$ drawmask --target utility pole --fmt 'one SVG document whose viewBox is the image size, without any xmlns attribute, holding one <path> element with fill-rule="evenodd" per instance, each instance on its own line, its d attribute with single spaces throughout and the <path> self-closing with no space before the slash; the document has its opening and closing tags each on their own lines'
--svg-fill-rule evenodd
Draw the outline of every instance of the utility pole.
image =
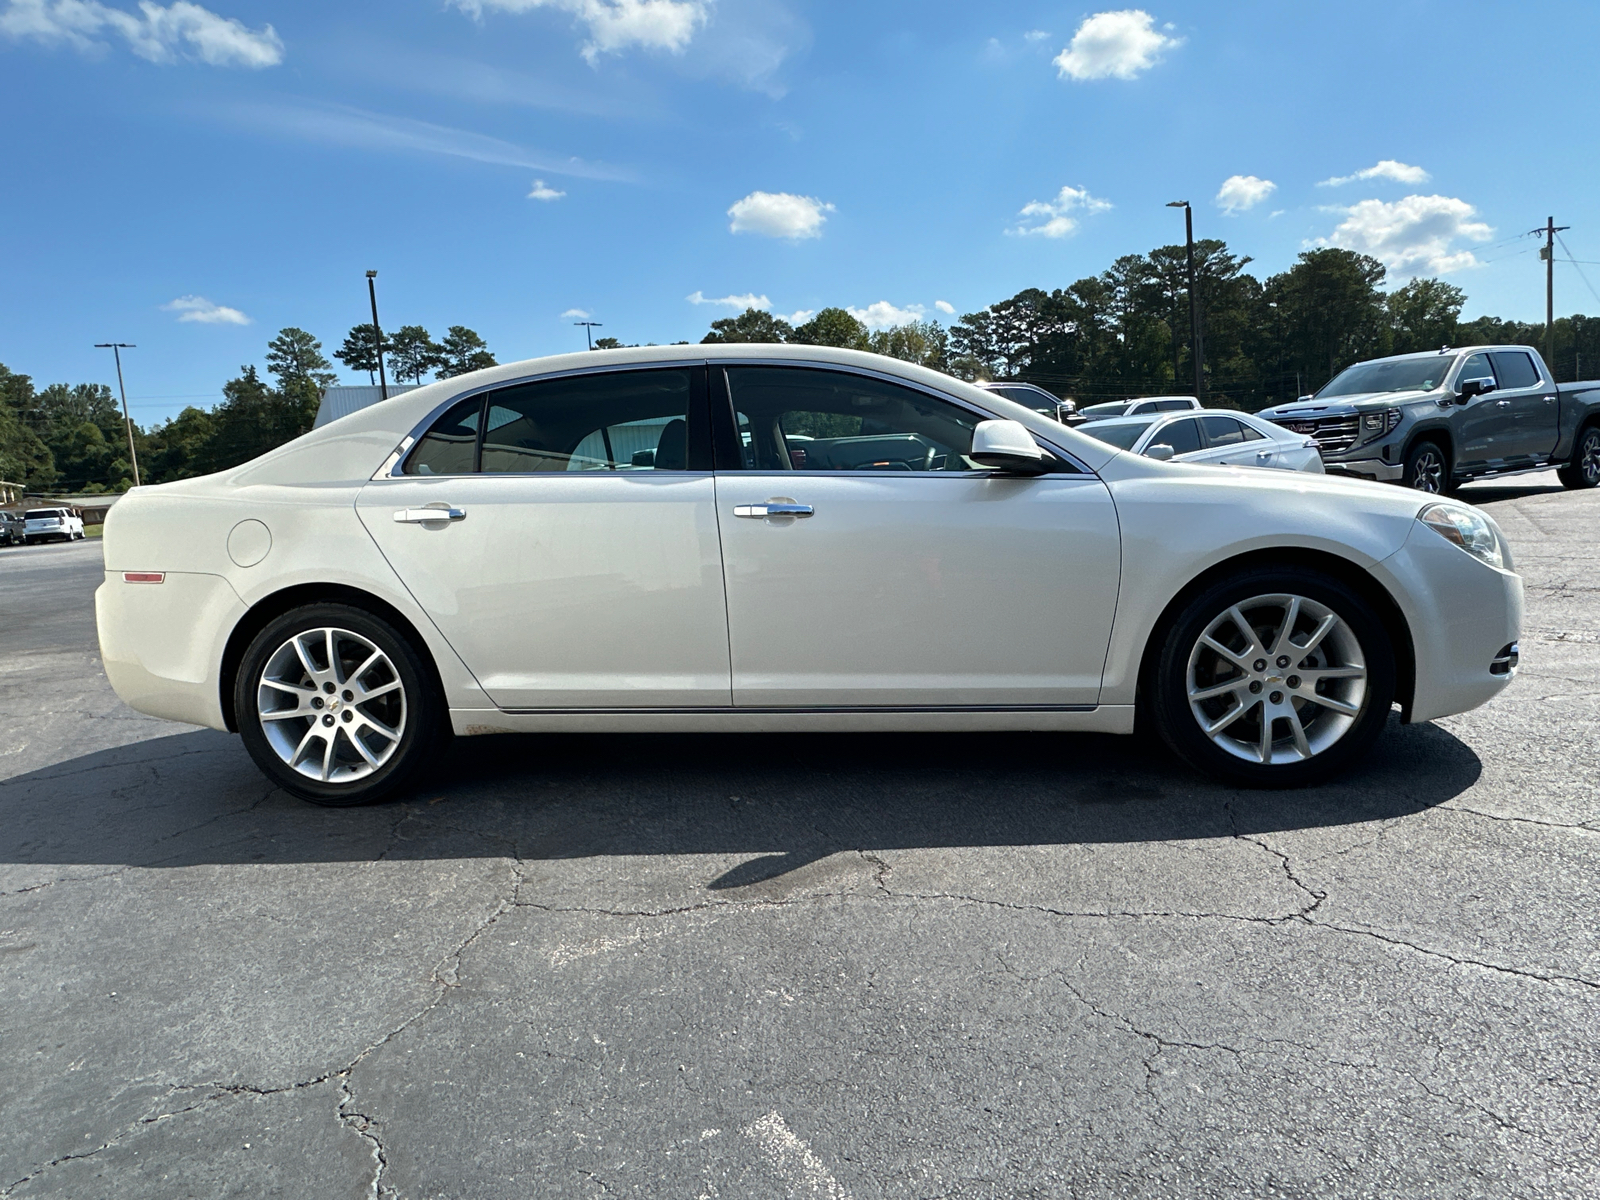
<svg viewBox="0 0 1600 1200">
<path fill-rule="evenodd" d="M 369 288 L 369 297 L 371 302 L 372 322 L 375 338 L 374 347 L 377 358 L 381 393 L 382 400 L 388 399 L 382 351 L 382 336 L 375 295 L 375 284 L 376 270 L 367 270 L 366 275 Z"/>
<path fill-rule="evenodd" d="M 582 326 L 586 328 L 586 338 L 588 342 L 588 350 L 593 350 L 592 328 L 597 327 L 603 327 L 603 323 L 590 320 L 575 321 L 574 326 Z"/>
<path fill-rule="evenodd" d="M 1547 271 L 1547 312 L 1545 358 L 1553 375 L 1555 371 L 1554 336 L 1553 274 L 1554 256 L 1553 252 L 1555 234 L 1571 227 L 1554 227 L 1553 217 L 1548 217 L 1546 226 L 1532 231 L 1532 235 L 1545 234 L 1546 244 L 1541 250 L 1541 257 L 1546 261 Z"/>
<path fill-rule="evenodd" d="M 1181 207 L 1185 212 L 1186 242 L 1186 255 L 1191 331 L 1191 344 L 1194 369 L 1194 386 L 1196 399 L 1204 403 L 1203 346 L 1199 317 L 1194 258 L 1194 245 L 1192 225 L 1192 210 L 1189 201 L 1168 202 L 1168 207 Z"/>
<path fill-rule="evenodd" d="M 136 348 L 136 344 L 118 343 L 95 344 L 95 348 L 113 348 L 114 354 L 127 436 L 135 487 L 140 486 L 140 477 L 132 427 L 120 363 L 120 348 Z"/>
</svg>

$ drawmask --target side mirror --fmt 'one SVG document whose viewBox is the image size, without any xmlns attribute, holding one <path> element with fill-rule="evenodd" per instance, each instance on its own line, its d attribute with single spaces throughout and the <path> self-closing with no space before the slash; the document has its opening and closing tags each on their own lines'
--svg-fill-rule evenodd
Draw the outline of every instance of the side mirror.
<svg viewBox="0 0 1600 1200">
<path fill-rule="evenodd" d="M 1169 461 L 1175 457 L 1175 449 L 1170 445 L 1162 443 L 1150 446 L 1145 449 L 1143 456 L 1158 461 Z"/>
<path fill-rule="evenodd" d="M 1054 419 L 1063 424 L 1067 424 L 1071 418 L 1077 417 L 1077 405 L 1070 400 L 1057 405 L 1054 414 Z"/>
<path fill-rule="evenodd" d="M 974 430 L 972 445 L 967 457 L 986 467 L 1022 474 L 1041 474 L 1045 472 L 1044 454 L 1024 425 L 1014 421 L 993 419 L 979 422 Z"/>
<path fill-rule="evenodd" d="M 1497 383 L 1491 376 L 1462 380 L 1458 386 L 1458 403 L 1465 404 L 1475 397 L 1486 394 L 1497 390 Z"/>
</svg>

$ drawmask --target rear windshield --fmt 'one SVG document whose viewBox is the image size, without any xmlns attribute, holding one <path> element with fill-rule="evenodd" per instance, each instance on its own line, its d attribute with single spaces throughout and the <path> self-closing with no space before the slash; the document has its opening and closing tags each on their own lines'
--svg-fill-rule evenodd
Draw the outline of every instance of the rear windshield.
<svg viewBox="0 0 1600 1200">
<path fill-rule="evenodd" d="M 1102 421 L 1079 426 L 1077 431 L 1123 450 L 1130 449 L 1154 421 L 1122 421 L 1110 422 Z"/>
<path fill-rule="evenodd" d="M 1418 359 L 1384 360 L 1358 364 L 1346 369 L 1315 394 L 1317 398 L 1388 392 L 1430 391 L 1440 386 L 1455 358 L 1449 354 Z"/>
<path fill-rule="evenodd" d="M 63 516 L 63 510 L 55 509 L 48 509 L 44 510 L 33 510 L 26 512 L 24 520 L 28 520 L 50 518 L 58 518 Z"/>
</svg>

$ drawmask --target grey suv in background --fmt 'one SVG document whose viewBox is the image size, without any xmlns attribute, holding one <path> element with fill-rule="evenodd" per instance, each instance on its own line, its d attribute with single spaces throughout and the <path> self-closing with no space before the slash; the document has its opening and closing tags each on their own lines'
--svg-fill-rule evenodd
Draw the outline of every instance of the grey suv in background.
<svg viewBox="0 0 1600 1200">
<path fill-rule="evenodd" d="M 1474 346 L 1367 361 L 1347 368 L 1311 397 L 1262 410 L 1259 416 L 1316 439 L 1327 471 L 1442 493 L 1469 480 L 1555 467 L 1569 489 L 1600 485 L 1600 381 L 1558 384 L 1537 351 L 1527 346 Z"/>
</svg>

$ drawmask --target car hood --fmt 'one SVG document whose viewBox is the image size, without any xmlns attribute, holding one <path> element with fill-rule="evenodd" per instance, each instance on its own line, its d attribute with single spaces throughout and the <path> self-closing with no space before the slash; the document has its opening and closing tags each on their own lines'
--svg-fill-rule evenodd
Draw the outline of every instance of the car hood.
<svg viewBox="0 0 1600 1200">
<path fill-rule="evenodd" d="M 1349 415 L 1374 409 L 1394 407 L 1426 398 L 1434 393 L 1419 391 L 1371 393 L 1291 402 L 1261 410 L 1257 415 L 1269 420 L 1299 419 Z"/>
</svg>

